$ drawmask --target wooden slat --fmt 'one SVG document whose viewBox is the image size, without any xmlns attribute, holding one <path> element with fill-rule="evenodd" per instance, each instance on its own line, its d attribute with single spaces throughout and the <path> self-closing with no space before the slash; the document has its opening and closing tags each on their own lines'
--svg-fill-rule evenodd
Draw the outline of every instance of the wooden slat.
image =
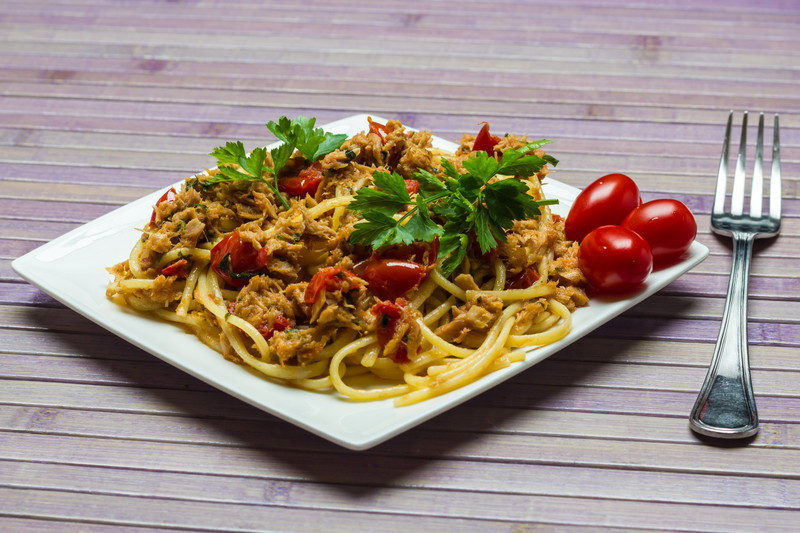
<svg viewBox="0 0 800 533">
<path fill-rule="evenodd" d="M 162 371 L 164 364 L 155 359 L 142 361 L 103 360 L 94 364 L 78 358 L 54 356 L 19 354 L 12 353 L 4 356 L 0 378 L 15 379 L 47 380 L 108 385 L 132 386 L 143 382 L 153 387 L 190 389 L 195 386 L 196 380 L 181 373 Z M 599 366 L 596 362 L 570 361 L 562 362 L 560 357 L 541 365 L 547 370 L 527 373 L 518 380 L 535 387 L 541 385 L 598 387 L 602 388 L 659 391 L 677 391 L 692 392 L 701 381 L 706 369 L 671 367 L 668 373 L 655 365 L 609 365 Z M 762 396 L 800 397 L 800 373 L 783 370 L 762 370 L 755 368 L 753 372 L 753 378 Z M 585 342 L 582 350 L 590 349 L 592 342 Z"/>
<path fill-rule="evenodd" d="M 156 486 L 161 497 L 200 500 L 218 499 L 222 493 L 228 502 L 257 504 L 262 494 L 288 490 L 287 484 L 270 476 L 261 476 L 257 473 L 238 475 L 218 476 L 192 472 L 155 472 L 143 469 L 103 468 L 85 465 L 41 463 L 15 464 L 9 461 L 2 461 L 11 472 L 8 485 L 22 487 L 32 486 L 44 488 L 52 484 L 72 491 L 137 495 L 146 495 L 145 487 Z M 531 496 L 553 491 L 555 485 L 559 495 L 570 497 L 586 497 L 599 488 L 600 479 L 611 489 L 607 496 L 614 499 L 633 500 L 675 498 L 687 503 L 734 504 L 795 508 L 796 482 L 773 481 L 770 491 L 758 491 L 753 481 L 746 478 L 724 477 L 719 479 L 683 474 L 672 474 L 658 487 L 644 485 L 630 472 L 607 469 L 593 469 L 580 479 L 569 479 L 568 470 L 560 467 L 542 467 L 540 476 L 524 476 L 532 470 L 522 466 L 506 469 L 508 486 L 517 494 Z M 368 479 L 356 479 L 344 472 L 338 482 L 342 485 L 374 483 L 393 479 L 394 493 L 423 484 L 431 495 L 438 490 L 459 490 L 459 485 L 449 478 L 454 466 L 445 461 L 438 461 L 429 467 L 435 475 L 426 480 L 414 475 L 414 468 L 404 468 L 399 460 L 383 458 L 377 461 Z M 480 464 L 475 462 L 469 472 L 465 469 L 461 483 L 478 492 L 496 493 L 498 489 L 480 475 Z M 325 489 L 301 474 L 295 474 L 301 498 L 307 502 L 320 497 Z M 714 484 L 724 482 L 737 483 L 736 501 L 720 501 Z M 235 492 L 222 489 L 232 485 L 239 487 Z M 412 459 L 409 466 L 416 464 Z"/>
<path fill-rule="evenodd" d="M 798 93 L 800 11 L 796 1 L 727 0 L 640 2 L 390 0 L 386 2 L 307 0 L 302 6 L 259 0 L 183 2 L 83 0 L 4 0 L 0 8 L 0 363 L 0 531 L 319 531 L 525 531 L 547 529 L 578 531 L 792 531 L 800 511 L 800 269 L 800 97 Z M 397 119 L 455 141 L 487 120 L 494 130 L 554 139 L 551 152 L 561 160 L 554 178 L 581 188 L 605 172 L 626 172 L 637 180 L 645 200 L 671 196 L 689 205 L 699 222 L 698 240 L 710 248 L 708 259 L 655 295 L 550 358 L 476 398 L 368 451 L 350 452 L 216 390 L 103 330 L 27 283 L 11 269 L 11 261 L 70 230 L 214 163 L 207 152 L 228 140 L 241 139 L 250 147 L 273 141 L 263 123 L 284 114 L 315 116 L 321 124 L 363 111 Z M 713 235 L 708 223 L 725 119 L 730 109 L 781 113 L 784 218 L 780 238 L 757 243 L 750 281 L 750 358 L 762 430 L 749 442 L 715 443 L 692 434 L 686 421 L 714 349 L 730 266 L 730 241 Z"/>
</svg>

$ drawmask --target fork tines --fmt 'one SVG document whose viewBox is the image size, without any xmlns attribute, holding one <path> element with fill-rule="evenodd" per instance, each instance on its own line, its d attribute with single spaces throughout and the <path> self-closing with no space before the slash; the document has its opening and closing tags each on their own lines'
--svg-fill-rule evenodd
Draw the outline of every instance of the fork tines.
<svg viewBox="0 0 800 533">
<path fill-rule="evenodd" d="M 750 199 L 749 216 L 744 214 L 746 168 L 745 170 L 748 111 L 744 111 L 743 115 L 740 142 L 731 197 L 730 208 L 727 214 L 738 219 L 740 223 L 749 218 L 755 224 L 766 220 L 762 217 L 763 192 L 764 184 L 763 161 L 764 113 L 759 114 L 755 160 L 753 169 Z M 773 224 L 779 223 L 781 212 L 781 190 L 779 134 L 779 116 L 775 113 L 773 127 L 772 160 L 770 176 L 768 221 Z M 728 162 L 731 133 L 734 111 L 731 111 L 727 123 L 712 213 L 716 215 L 725 214 L 725 202 L 728 177 Z"/>
</svg>

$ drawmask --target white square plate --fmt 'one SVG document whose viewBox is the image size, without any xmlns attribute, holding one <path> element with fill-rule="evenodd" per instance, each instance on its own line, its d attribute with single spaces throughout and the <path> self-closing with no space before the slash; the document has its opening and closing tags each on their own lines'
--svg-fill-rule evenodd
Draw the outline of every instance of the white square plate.
<svg viewBox="0 0 800 533">
<path fill-rule="evenodd" d="M 465 387 L 415 405 L 395 409 L 392 400 L 362 403 L 351 401 L 334 393 L 317 393 L 300 390 L 261 378 L 244 368 L 230 362 L 176 325 L 148 318 L 110 302 L 104 294 L 110 277 L 105 269 L 127 258 L 140 233 L 134 228 L 141 228 L 149 219 L 154 203 L 163 194 L 161 189 L 92 221 L 15 260 L 12 268 L 25 279 L 75 311 L 153 355 L 226 392 L 265 411 L 347 448 L 358 450 L 372 447 L 465 401 L 527 369 L 580 338 L 664 287 L 702 261 L 708 254 L 708 248 L 697 242 L 693 243 L 684 260 L 678 264 L 651 274 L 642 290 L 628 299 L 610 301 L 592 300 L 588 306 L 573 313 L 573 330 L 566 338 L 554 344 L 529 351 L 525 361 L 493 373 Z M 544 187 L 547 197 L 560 200 L 552 211 L 565 217 L 579 190 L 548 178 Z M 353 135 L 367 129 L 367 115 L 355 115 L 323 126 L 328 131 Z M 435 137 L 434 145 L 453 151 L 457 145 Z M 373 115 L 376 121 L 386 121 Z"/>
</svg>

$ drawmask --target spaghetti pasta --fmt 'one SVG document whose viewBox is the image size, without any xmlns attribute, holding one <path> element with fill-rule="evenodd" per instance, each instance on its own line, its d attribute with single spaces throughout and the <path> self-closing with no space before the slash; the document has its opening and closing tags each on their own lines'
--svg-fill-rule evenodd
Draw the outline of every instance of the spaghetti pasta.
<svg viewBox="0 0 800 533">
<path fill-rule="evenodd" d="M 577 245 L 565 239 L 563 221 L 544 204 L 537 216 L 515 219 L 493 250 L 468 245 L 459 264 L 448 271 L 439 252 L 437 238 L 372 247 L 352 239 L 354 227 L 365 219 L 349 206 L 364 188 L 375 189 L 376 172 L 394 172 L 404 177 L 412 203 L 398 211 L 393 220 L 405 224 L 419 190 L 415 182 L 420 171 L 444 180 L 444 166 L 465 173 L 465 161 L 482 150 L 500 159 L 505 151 L 531 146 L 525 136 L 506 135 L 487 149 L 473 136 L 465 134 L 455 154 L 432 148 L 430 132 L 410 132 L 396 120 L 377 127 L 370 120 L 369 129 L 350 138 L 316 161 L 296 151 L 275 178 L 266 174 L 247 180 L 229 178 L 217 168 L 189 177 L 177 191 L 162 198 L 126 260 L 108 269 L 113 275 L 106 293 L 113 301 L 184 327 L 232 362 L 242 364 L 266 376 L 309 391 L 332 390 L 357 402 L 394 398 L 397 406 L 409 405 L 454 390 L 524 358 L 528 350 L 558 341 L 570 332 L 572 311 L 587 303 L 583 277 L 577 266 Z M 533 200 L 544 200 L 541 183 L 548 171 L 546 164 L 531 177 L 497 176 L 522 181 Z M 312 173 L 317 181 L 297 194 L 297 183 Z M 274 164 L 271 154 L 266 154 L 265 164 Z M 544 155 L 540 147 L 530 152 Z"/>
</svg>

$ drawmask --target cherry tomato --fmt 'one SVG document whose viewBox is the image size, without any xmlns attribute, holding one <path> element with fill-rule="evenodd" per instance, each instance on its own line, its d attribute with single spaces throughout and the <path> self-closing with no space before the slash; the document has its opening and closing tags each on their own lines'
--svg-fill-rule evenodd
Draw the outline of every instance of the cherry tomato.
<svg viewBox="0 0 800 533">
<path fill-rule="evenodd" d="M 297 176 L 281 178 L 278 183 L 278 190 L 293 196 L 305 197 L 307 193 L 314 196 L 323 178 L 322 168 L 320 162 L 316 162 L 308 167 L 300 171 Z"/>
<path fill-rule="evenodd" d="M 339 267 L 324 267 L 317 271 L 312 278 L 307 286 L 304 296 L 305 303 L 314 303 L 317 299 L 323 288 L 327 291 L 333 291 L 341 288 L 343 280 L 347 277 L 355 277 L 355 275 L 351 272 Z"/>
<path fill-rule="evenodd" d="M 215 245 L 210 252 L 211 266 L 221 278 L 232 286 L 240 288 L 247 284 L 249 278 L 254 276 L 261 269 L 265 266 L 269 259 L 266 248 L 257 249 L 248 241 L 243 241 L 239 236 L 238 231 L 234 231 Z"/>
<path fill-rule="evenodd" d="M 688 208 L 681 202 L 671 199 L 657 199 L 645 203 L 631 211 L 623 221 L 621 225 L 637 233 L 647 241 L 651 249 L 656 269 L 674 263 L 687 251 L 697 234 L 697 225 L 694 217 Z"/>
<path fill-rule="evenodd" d="M 591 230 L 604 225 L 619 225 L 628 213 L 641 204 L 641 199 L 639 189 L 633 180 L 624 174 L 609 174 L 594 181 L 578 195 L 570 210 L 565 223 L 565 232 L 567 239 L 580 242 Z"/>
<path fill-rule="evenodd" d="M 617 225 L 606 225 L 593 230 L 581 241 L 578 257 L 579 267 L 593 289 L 602 293 L 623 293 L 637 289 L 652 271 L 653 257 L 646 240 L 635 232 Z"/>
<path fill-rule="evenodd" d="M 363 268 L 362 278 L 368 282 L 370 290 L 379 298 L 393 300 L 405 294 L 416 287 L 428 277 L 429 268 L 415 262 L 384 258 L 380 259 L 370 259 Z"/>
<path fill-rule="evenodd" d="M 500 138 L 489 133 L 489 124 L 483 121 L 483 126 L 477 135 L 472 148 L 473 151 L 484 151 L 491 156 L 495 156 L 495 152 L 494 147 L 500 142 Z"/>
</svg>

